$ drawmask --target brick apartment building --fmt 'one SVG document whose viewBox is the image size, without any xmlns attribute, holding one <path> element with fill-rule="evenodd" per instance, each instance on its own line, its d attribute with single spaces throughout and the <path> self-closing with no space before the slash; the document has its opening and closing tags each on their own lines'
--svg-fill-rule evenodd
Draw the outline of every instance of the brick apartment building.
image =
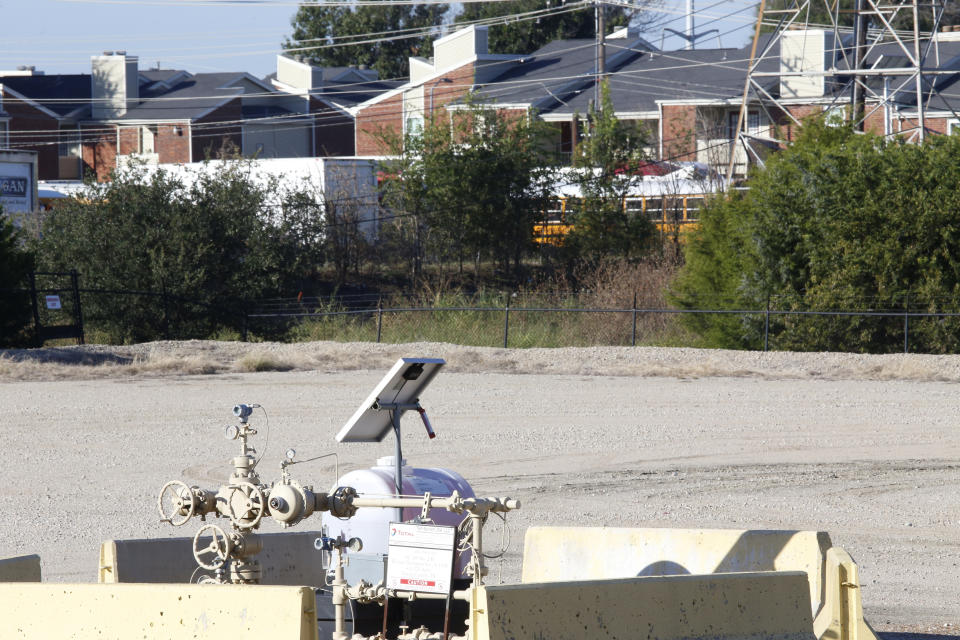
<svg viewBox="0 0 960 640">
<path fill-rule="evenodd" d="M 103 181 L 112 171 L 134 160 L 150 164 L 197 162 L 229 152 L 251 157 L 307 157 L 354 154 L 354 120 L 348 108 L 398 84 L 378 82 L 375 72 L 351 68 L 322 69 L 279 55 L 277 72 L 263 81 L 247 73 L 192 73 L 183 70 L 139 69 L 138 58 L 121 51 L 91 57 L 91 74 L 47 75 L 30 68 L 0 73 L 0 145 L 38 152 L 41 180 L 76 179 L 91 175 Z"/>
<path fill-rule="evenodd" d="M 826 31 L 813 29 L 788 32 L 776 43 L 761 43 L 760 49 L 769 51 L 756 70 L 771 74 L 761 81 L 764 90 L 781 107 L 749 103 L 745 122 L 751 146 L 733 145 L 751 47 L 659 51 L 630 29 L 620 29 L 606 37 L 606 73 L 616 117 L 644 125 L 649 135 L 651 156 L 664 160 L 697 161 L 725 171 L 733 152 L 735 175 L 743 176 L 750 161 L 780 146 L 773 136 L 790 141 L 796 136 L 799 121 L 812 114 L 844 110 L 849 103 L 849 85 L 842 77 L 831 82 L 823 72 L 842 67 L 843 51 L 832 51 Z M 533 112 L 556 127 L 554 146 L 561 158 L 568 157 L 584 129 L 583 120 L 595 98 L 595 40 L 554 40 L 530 55 L 488 55 L 485 27 L 469 27 L 435 41 L 434 59 L 410 58 L 410 81 L 355 106 L 357 154 L 384 155 L 391 152 L 384 140 L 421 127 L 423 120 L 457 108 L 469 91 L 477 101 L 499 108 Z M 959 73 L 937 76 L 938 97 L 926 111 L 926 131 L 947 134 L 960 124 L 960 107 L 948 89 L 960 78 L 960 33 L 948 32 L 935 35 L 937 69 L 956 69 Z M 881 134 L 896 134 L 916 127 L 917 103 L 910 84 L 896 91 L 891 105 L 867 102 L 866 129 Z M 908 66 L 895 44 L 873 47 L 865 65 Z M 806 75 L 786 75 L 789 70 L 810 72 Z"/>
</svg>

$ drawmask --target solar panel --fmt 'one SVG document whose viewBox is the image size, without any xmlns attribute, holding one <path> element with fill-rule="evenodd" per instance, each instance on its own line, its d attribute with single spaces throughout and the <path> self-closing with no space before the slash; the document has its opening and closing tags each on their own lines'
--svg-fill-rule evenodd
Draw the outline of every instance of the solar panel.
<svg viewBox="0 0 960 640">
<path fill-rule="evenodd" d="M 375 409 L 376 405 L 410 405 L 417 402 L 421 394 L 446 362 L 442 358 L 400 358 L 335 437 L 338 442 L 381 442 L 392 430 L 391 411 Z"/>
</svg>

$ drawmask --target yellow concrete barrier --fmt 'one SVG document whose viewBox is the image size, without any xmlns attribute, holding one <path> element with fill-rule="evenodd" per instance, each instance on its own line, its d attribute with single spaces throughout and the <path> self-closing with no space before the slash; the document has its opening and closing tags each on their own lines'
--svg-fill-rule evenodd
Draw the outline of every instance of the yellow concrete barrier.
<svg viewBox="0 0 960 640">
<path fill-rule="evenodd" d="M 15 557 L 4 559 L 0 559 L 0 582 L 41 582 L 41 564 L 39 555 L 28 555 L 26 556 Z"/>
<path fill-rule="evenodd" d="M 523 583 L 603 579 L 658 575 L 693 575 L 698 576 L 736 572 L 781 571 L 801 571 L 806 574 L 814 630 L 818 638 L 849 640 L 876 640 L 875 634 L 863 619 L 857 566 L 846 552 L 833 546 L 828 533 L 811 531 L 735 530 L 699 530 L 644 528 L 532 527 L 526 533 L 523 561 L 522 579 Z"/>
<path fill-rule="evenodd" d="M 101 546 L 98 581 L 102 583 L 189 583 L 197 571 L 197 564 L 192 553 L 192 538 L 106 540 Z M 263 570 L 261 584 L 294 586 L 299 585 L 319 586 L 324 584 L 324 574 L 320 554 L 314 547 L 314 540 L 320 535 L 315 532 L 287 532 L 272 534 L 260 534 L 264 549 L 257 555 Z"/>
<path fill-rule="evenodd" d="M 73 584 L 0 584 L 0 638 L 16 638 L 20 640 L 78 639 L 119 640 L 139 639 L 158 640 L 248 638 L 275 638 L 279 640 L 317 640 L 316 610 L 313 590 L 305 587 L 213 585 Z"/>
<path fill-rule="evenodd" d="M 707 576 L 660 576 L 580 582 L 535 583 L 481 587 L 472 592 L 471 625 L 476 631 L 476 640 L 581 640 L 585 638 L 687 640 L 695 637 L 714 640 L 814 640 L 806 575 L 800 572 L 718 574 Z"/>
</svg>

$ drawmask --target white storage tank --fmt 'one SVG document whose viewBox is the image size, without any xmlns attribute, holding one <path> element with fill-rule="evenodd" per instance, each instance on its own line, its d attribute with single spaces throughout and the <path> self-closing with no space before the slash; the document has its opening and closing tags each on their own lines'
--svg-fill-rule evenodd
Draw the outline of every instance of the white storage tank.
<svg viewBox="0 0 960 640">
<path fill-rule="evenodd" d="M 327 517 L 324 522 L 331 537 L 335 537 L 342 533 L 345 538 L 356 537 L 363 541 L 362 553 L 386 555 L 388 551 L 388 527 L 396 518 L 396 508 L 360 508 L 352 518 L 345 520 Z M 436 468 L 415 468 L 407 466 L 407 460 L 402 459 L 402 491 L 405 496 L 421 496 L 428 492 L 437 497 L 449 497 L 455 490 L 463 497 L 475 497 L 472 488 L 461 475 L 448 469 Z M 348 472 L 339 479 L 336 486 L 346 486 L 354 488 L 361 497 L 395 497 L 395 456 L 387 456 L 378 459 L 375 467 Z M 428 516 L 438 525 L 458 526 L 466 514 L 456 514 L 443 509 L 431 509 Z M 420 516 L 421 508 L 403 508 L 402 517 L 405 522 Z M 457 578 L 466 577 L 463 572 L 469 562 L 470 552 L 461 554 Z"/>
</svg>

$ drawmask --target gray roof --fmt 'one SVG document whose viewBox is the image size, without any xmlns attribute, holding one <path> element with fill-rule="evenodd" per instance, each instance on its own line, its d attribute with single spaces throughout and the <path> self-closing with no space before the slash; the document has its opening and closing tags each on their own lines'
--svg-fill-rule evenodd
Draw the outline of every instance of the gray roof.
<svg viewBox="0 0 960 640">
<path fill-rule="evenodd" d="M 186 73 L 182 70 L 170 69 L 149 69 L 145 70 L 139 70 L 139 74 L 141 77 L 141 85 L 159 82 L 163 82 L 172 78 L 181 73 Z"/>
<path fill-rule="evenodd" d="M 348 109 L 352 107 L 405 84 L 405 81 L 385 80 L 376 79 L 378 74 L 375 70 L 363 70 L 351 67 L 323 67 L 324 79 L 324 86 L 311 90 L 310 95 L 315 98 L 344 109 Z M 326 78 L 336 78 L 357 73 L 370 79 L 365 81 L 349 79 L 337 80 L 326 80 Z M 271 85 L 276 81 L 277 75 L 275 71 L 262 78 L 266 84 Z"/>
<path fill-rule="evenodd" d="M 957 82 L 960 78 L 960 41 L 939 42 L 937 51 L 931 49 L 925 61 L 924 69 L 957 70 L 956 74 L 924 76 L 924 92 L 928 94 L 927 109 L 947 111 L 960 110 L 960 87 Z M 897 44 L 887 44 L 876 48 L 866 59 L 866 66 L 882 68 L 909 68 L 912 63 Z M 901 106 L 909 107 L 917 104 L 915 82 L 907 75 L 897 76 L 888 83 L 888 89 L 894 91 L 902 84 L 902 89 L 897 91 L 896 100 Z M 880 78 L 868 78 L 867 83 L 872 91 L 879 95 L 884 91 L 883 82 Z"/>
<path fill-rule="evenodd" d="M 311 92 L 312 96 L 344 108 L 349 108 L 403 85 L 404 81 L 388 81 L 375 80 L 367 82 L 325 82 L 322 89 Z"/>
<path fill-rule="evenodd" d="M 593 39 L 571 39 L 553 41 L 520 61 L 494 80 L 479 87 L 476 93 L 481 100 L 506 104 L 516 103 L 533 104 L 542 110 L 561 104 L 582 89 L 585 83 L 590 83 L 595 69 L 595 43 Z M 629 40 L 607 40 L 606 51 L 607 71 L 615 71 L 624 64 L 642 55 L 646 48 L 640 43 L 632 49 L 625 48 Z"/>
<path fill-rule="evenodd" d="M 646 54 L 621 67 L 609 77 L 610 97 L 616 111 L 624 112 L 655 111 L 659 100 L 676 100 L 715 101 L 734 99 L 742 96 L 749 57 L 749 48 L 735 49 L 730 48 L 671 51 Z M 594 94 L 592 81 L 585 90 L 551 111 L 555 113 L 586 113 Z M 778 66 L 772 59 L 761 64 L 762 69 Z M 778 85 L 774 79 L 770 85 Z"/>
<path fill-rule="evenodd" d="M 238 87 L 228 86 L 246 75 L 242 73 L 198 73 L 185 77 L 169 88 L 163 85 L 155 88 L 150 84 L 140 91 L 140 102 L 128 110 L 119 120 L 188 120 L 200 117 L 212 109 L 222 104 L 232 97 L 241 95 Z"/>
<path fill-rule="evenodd" d="M 79 110 L 88 112 L 90 107 L 91 89 L 91 74 L 71 74 L 67 75 L 55 74 L 57 75 L 0 76 L 0 83 L 12 89 L 60 116 L 66 116 Z"/>
</svg>

